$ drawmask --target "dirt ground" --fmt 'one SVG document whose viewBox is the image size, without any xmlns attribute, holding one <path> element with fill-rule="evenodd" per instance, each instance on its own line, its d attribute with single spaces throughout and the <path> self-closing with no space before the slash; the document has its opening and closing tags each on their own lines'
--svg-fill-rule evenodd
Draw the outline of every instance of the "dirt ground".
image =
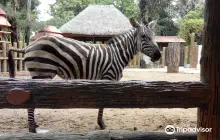
<svg viewBox="0 0 220 140">
<path fill-rule="evenodd" d="M 135 127 L 139 130 L 145 130 L 149 131 L 162 130 L 168 125 L 173 125 L 177 127 L 196 127 L 196 115 L 198 109 L 192 108 L 190 109 L 104 109 L 104 118 L 107 130 L 118 129 L 131 130 Z M 39 126 L 40 126 L 37 131 L 43 133 L 48 131 L 57 132 L 84 132 L 98 130 L 99 128 L 96 122 L 96 120 L 98 109 L 70 109 L 62 110 L 36 109 L 36 120 Z M 199 81 L 200 76 L 199 75 L 198 70 L 186 69 L 181 69 L 180 72 L 181 73 L 173 74 L 166 73 L 166 69 L 126 69 L 123 74 L 124 76 L 122 80 L 137 80 L 160 81 Z M 22 109 L 0 109 L 0 132 L 28 132 L 27 121 L 27 114 L 26 110 Z M 20 73 L 18 77 L 21 78 L 30 78 L 26 76 L 25 77 L 25 73 Z M 7 77 L 7 74 L 2 74 L 1 77 Z"/>
</svg>

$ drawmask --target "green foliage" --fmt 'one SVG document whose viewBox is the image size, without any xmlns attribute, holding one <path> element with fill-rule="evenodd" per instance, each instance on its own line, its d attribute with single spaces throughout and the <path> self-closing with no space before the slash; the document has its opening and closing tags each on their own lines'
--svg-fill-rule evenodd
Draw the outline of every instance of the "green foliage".
<svg viewBox="0 0 220 140">
<path fill-rule="evenodd" d="M 190 45 L 190 36 L 191 34 L 196 32 L 201 33 L 203 32 L 204 20 L 202 19 L 185 19 L 180 23 L 179 28 L 179 36 L 185 39 L 188 45 L 189 43 Z"/>
<path fill-rule="evenodd" d="M 198 6 L 197 4 L 195 10 L 189 11 L 189 13 L 183 18 L 188 19 L 199 19 L 204 18 L 204 4 L 203 3 L 199 3 Z"/>
<path fill-rule="evenodd" d="M 35 32 L 44 27 L 47 25 L 56 26 L 54 27 L 60 28 L 60 26 L 61 26 L 66 23 L 61 19 L 57 18 L 52 18 L 46 21 L 41 21 L 35 22 L 35 23 L 32 27 L 32 31 Z"/>
<path fill-rule="evenodd" d="M 140 11 L 138 5 L 133 1 L 135 0 L 114 0 L 116 1 L 109 0 L 113 3 L 109 3 L 115 5 L 115 7 L 117 7 L 125 16 L 129 18 L 134 17 L 135 19 L 139 19 Z"/>
<path fill-rule="evenodd" d="M 111 4 L 118 8 L 119 10 L 129 18 L 132 17 L 138 18 L 139 14 L 139 9 L 137 5 L 134 1 L 135 0 L 64 0 L 56 0 L 56 3 L 51 5 L 50 6 L 50 11 L 52 16 L 56 19 L 60 19 L 62 21 L 59 23 L 65 23 L 70 20 L 75 16 L 85 9 L 89 4 L 100 4 L 109 5 Z"/>
<path fill-rule="evenodd" d="M 179 36 L 185 39 L 188 45 L 189 43 L 190 45 L 190 36 L 191 34 L 196 32 L 202 34 L 204 25 L 204 18 L 203 20 L 204 14 L 204 5 L 205 4 L 201 3 L 197 5 L 196 6 L 195 10 L 191 10 L 187 15 L 186 14 L 184 18 L 181 22 L 180 20 L 179 29 Z"/>
<path fill-rule="evenodd" d="M 169 11 L 170 4 L 172 0 L 140 0 L 139 5 L 139 6 L 141 13 L 142 18 L 148 17 L 157 18 L 155 17 L 159 18 L 160 16 L 160 14 L 164 13 L 168 13 Z"/>
<path fill-rule="evenodd" d="M 175 4 L 171 6 L 172 10 L 173 17 L 179 20 L 182 20 L 190 11 L 195 10 L 196 5 L 201 4 L 205 5 L 204 4 L 204 0 L 172 0 L 176 3 Z"/>
<path fill-rule="evenodd" d="M 156 29 L 156 34 L 164 36 L 165 35 L 169 36 L 172 35 L 177 35 L 178 31 L 178 26 L 173 20 L 173 19 L 178 20 L 182 20 L 185 15 L 190 11 L 195 8 L 198 3 L 203 3 L 203 0 L 141 0 L 139 1 L 139 5 L 140 11 L 141 11 L 140 16 L 142 19 L 151 17 L 153 19 L 157 19 L 158 21 L 158 23 Z M 188 18 L 198 16 L 196 17 L 201 17 L 201 14 L 198 14 L 198 12 L 189 12 L 191 13 L 187 15 L 190 17 Z M 197 9 L 195 10 L 200 11 L 201 9 L 201 7 L 197 7 Z"/>
<path fill-rule="evenodd" d="M 166 18 L 160 18 L 158 21 L 156 28 L 156 35 L 163 36 L 173 36 L 177 35 L 178 31 L 178 29 L 177 25 L 175 25 L 173 20 L 169 17 L 164 17 Z"/>
<path fill-rule="evenodd" d="M 149 18 L 150 17 L 153 19 L 157 19 L 158 23 L 157 21 L 156 31 L 156 35 L 165 36 L 173 36 L 177 34 L 178 30 L 177 26 L 175 25 L 173 20 L 171 19 L 173 18 L 170 11 L 170 7 L 172 0 L 140 0 L 139 5 L 140 11 L 141 11 L 140 15 L 141 19 Z"/>
<path fill-rule="evenodd" d="M 0 6 L 6 13 L 7 19 L 12 22 L 9 22 L 13 25 L 11 26 L 16 26 L 18 28 L 19 32 L 20 39 L 22 39 L 23 40 L 26 33 L 26 31 L 25 31 L 27 27 L 28 26 L 32 27 L 35 23 L 37 18 L 37 14 L 40 13 L 37 11 L 37 7 L 40 3 L 39 0 L 32 0 L 31 3 L 31 19 L 28 23 L 26 19 L 27 19 L 27 0 L 17 0 L 16 8 L 16 12 L 13 11 L 12 7 L 12 1 L 10 0 L 2 0 L 4 1 L 0 1 Z M 14 20 L 15 18 L 16 22 Z M 14 25 L 15 24 L 17 25 Z"/>
</svg>

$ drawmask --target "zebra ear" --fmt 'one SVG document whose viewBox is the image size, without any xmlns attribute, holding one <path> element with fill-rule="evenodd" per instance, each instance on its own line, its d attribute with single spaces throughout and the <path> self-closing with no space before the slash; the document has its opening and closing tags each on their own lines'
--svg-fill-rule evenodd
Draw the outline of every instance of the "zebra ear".
<svg viewBox="0 0 220 140">
<path fill-rule="evenodd" d="M 148 26 L 152 31 L 155 27 L 157 22 L 158 21 L 155 20 L 151 21 L 148 25 Z"/>
<path fill-rule="evenodd" d="M 133 27 L 136 28 L 140 27 L 140 25 L 134 18 L 130 18 L 130 22 Z"/>
<path fill-rule="evenodd" d="M 143 18 L 143 22 L 145 26 L 148 26 L 149 22 L 153 21 L 152 20 L 152 18 L 150 17 L 147 18 L 149 19 Z"/>
<path fill-rule="evenodd" d="M 148 26 L 149 23 L 148 22 L 146 19 L 143 19 L 143 24 L 146 26 Z"/>
</svg>

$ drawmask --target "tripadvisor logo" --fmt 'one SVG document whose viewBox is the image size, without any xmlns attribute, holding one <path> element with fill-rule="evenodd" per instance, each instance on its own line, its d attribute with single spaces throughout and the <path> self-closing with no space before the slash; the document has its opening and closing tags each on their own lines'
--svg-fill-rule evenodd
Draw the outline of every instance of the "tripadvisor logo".
<svg viewBox="0 0 220 140">
<path fill-rule="evenodd" d="M 165 130 L 166 134 L 171 135 L 175 133 L 176 132 L 184 133 L 189 132 L 212 132 L 212 128 L 201 128 L 203 127 L 198 128 L 196 127 L 192 128 L 188 127 L 190 128 L 185 128 L 175 127 L 172 125 L 167 125 L 165 128 Z"/>
<path fill-rule="evenodd" d="M 172 125 L 167 125 L 165 128 L 165 130 L 166 134 L 171 135 L 175 133 L 175 127 Z"/>
</svg>

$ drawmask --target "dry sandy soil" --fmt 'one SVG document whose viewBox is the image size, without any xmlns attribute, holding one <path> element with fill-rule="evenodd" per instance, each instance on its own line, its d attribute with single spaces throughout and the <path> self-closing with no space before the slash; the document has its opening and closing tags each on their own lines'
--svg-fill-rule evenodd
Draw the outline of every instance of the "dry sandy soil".
<svg viewBox="0 0 220 140">
<path fill-rule="evenodd" d="M 139 130 L 145 130 L 149 131 L 162 130 L 168 125 L 173 125 L 179 127 L 196 127 L 196 117 L 197 109 L 193 108 L 191 109 L 105 109 L 104 114 L 104 118 L 107 130 L 118 129 L 131 130 L 135 127 Z M 76 109 L 56 110 L 40 109 L 36 109 L 36 120 L 39 126 L 38 132 L 45 132 L 42 130 L 47 130 L 55 132 L 61 131 L 64 132 L 84 132 L 98 130 L 99 128 L 96 122 L 96 120 L 98 109 Z M 199 81 L 199 74 L 197 70 L 189 70 L 181 69 L 180 73 L 176 74 L 170 74 L 166 73 L 166 69 L 155 69 L 157 70 L 149 69 L 126 69 L 124 72 L 124 76 L 122 80 L 132 80 L 165 81 Z M 0 109 L 0 132 L 28 132 L 27 123 L 27 114 L 26 110 L 22 109 Z M 19 76 L 19 78 L 28 78 L 30 77 Z M 3 75 L 0 75 L 1 77 L 8 76 L 7 74 Z"/>
</svg>

